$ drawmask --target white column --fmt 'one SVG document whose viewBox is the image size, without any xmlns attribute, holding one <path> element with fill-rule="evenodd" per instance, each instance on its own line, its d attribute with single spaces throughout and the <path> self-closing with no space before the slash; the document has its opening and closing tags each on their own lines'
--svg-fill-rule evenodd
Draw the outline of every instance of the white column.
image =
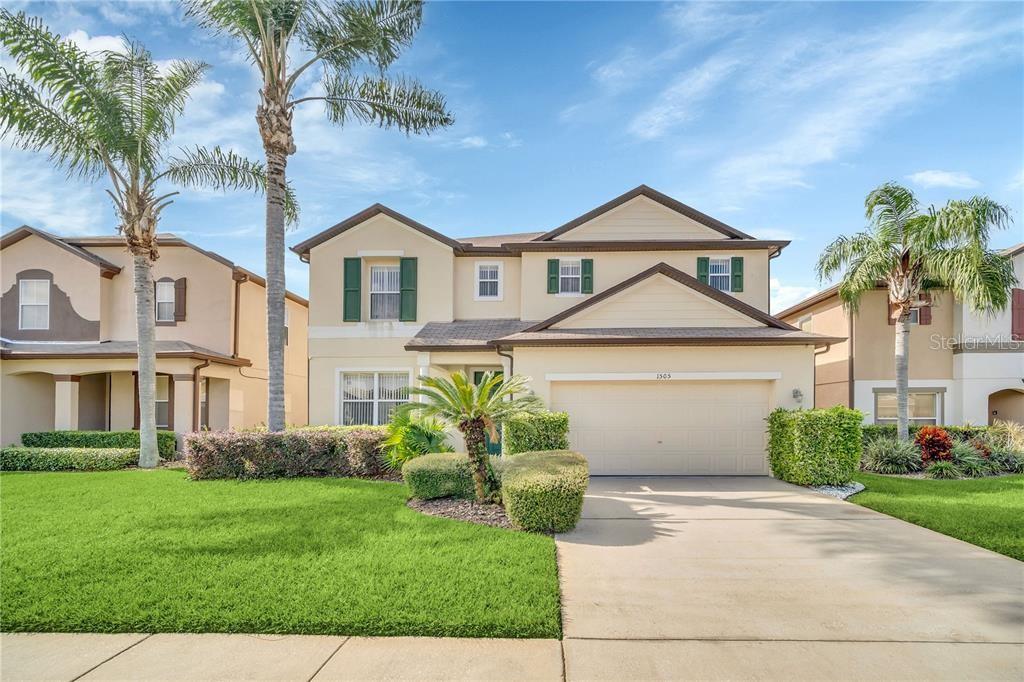
<svg viewBox="0 0 1024 682">
<path fill-rule="evenodd" d="M 174 384 L 174 412 L 173 417 L 174 431 L 179 434 L 187 433 L 193 431 L 193 376 L 189 374 L 173 374 Z"/>
<path fill-rule="evenodd" d="M 54 375 L 55 387 L 55 399 L 54 426 L 55 430 L 78 430 L 79 393 L 79 383 L 80 377 L 75 375 Z"/>
<path fill-rule="evenodd" d="M 420 378 L 429 376 L 430 360 L 430 352 L 417 352 L 417 377 Z M 416 402 L 423 402 L 423 396 L 418 395 L 414 397 Z"/>
</svg>

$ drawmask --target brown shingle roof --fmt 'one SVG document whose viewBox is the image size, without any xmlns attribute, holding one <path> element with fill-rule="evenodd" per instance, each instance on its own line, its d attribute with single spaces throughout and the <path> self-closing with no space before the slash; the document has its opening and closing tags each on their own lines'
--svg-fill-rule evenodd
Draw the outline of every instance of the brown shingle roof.
<svg viewBox="0 0 1024 682">
<path fill-rule="evenodd" d="M 73 241 L 68 239 L 63 239 L 46 231 L 26 225 L 24 225 L 7 233 L 0 238 L 0 249 L 8 247 L 29 236 L 35 235 L 99 267 L 105 276 L 111 277 L 121 272 L 121 267 L 114 264 L 82 248 Z"/>
<path fill-rule="evenodd" d="M 4 341 L 0 345 L 0 357 L 7 360 L 24 359 L 91 358 L 137 358 L 137 341 L 119 341 L 68 343 L 45 343 L 33 342 L 23 343 Z M 155 342 L 157 357 L 169 358 L 180 357 L 202 359 L 209 359 L 216 362 L 241 366 L 251 366 L 251 360 L 235 357 L 179 340 L 160 340 Z"/>
<path fill-rule="evenodd" d="M 437 322 L 427 323 L 414 338 L 406 344 L 405 350 L 493 350 L 493 346 L 489 345 L 491 341 L 523 330 L 536 323 L 514 319 L 483 319 L 481 320 L 459 320 L 447 323 Z"/>
<path fill-rule="evenodd" d="M 465 237 L 457 239 L 461 243 L 479 247 L 499 247 L 503 244 L 528 242 L 544 234 L 543 232 L 527 232 L 525 233 L 518 233 L 478 236 L 479 237 Z"/>
</svg>

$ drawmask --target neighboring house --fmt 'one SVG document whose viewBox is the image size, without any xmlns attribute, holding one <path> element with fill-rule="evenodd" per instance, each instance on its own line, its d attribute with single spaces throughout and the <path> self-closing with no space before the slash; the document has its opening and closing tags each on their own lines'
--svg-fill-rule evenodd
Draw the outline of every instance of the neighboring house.
<svg viewBox="0 0 1024 682">
<path fill-rule="evenodd" d="M 21 227 L 0 238 L 0 390 L 0 444 L 17 443 L 22 432 L 58 429 L 123 430 L 137 428 L 137 338 L 131 257 L 118 237 L 58 237 L 30 227 Z M 265 280 L 221 257 L 168 233 L 157 238 L 161 256 L 153 265 L 156 323 L 158 428 L 182 432 L 254 425 L 265 421 L 267 363 Z M 306 423 L 306 357 L 308 301 L 289 293 L 286 306 L 289 327 L 286 354 L 286 412 L 289 423 Z"/>
<path fill-rule="evenodd" d="M 1024 423 L 1024 289 L 1018 288 L 1013 290 L 1011 306 L 1001 313 L 991 316 L 976 315 L 967 305 L 954 300 L 949 291 L 938 291 L 923 297 L 927 304 L 911 316 L 909 382 L 911 424 L 989 424 L 996 418 Z M 835 285 L 778 314 L 780 318 L 806 331 L 849 337 L 816 355 L 815 406 L 850 405 L 864 412 L 868 423 L 896 423 L 894 352 L 895 325 L 889 310 L 887 290 L 882 287 L 865 295 L 855 315 L 843 309 Z M 1017 279 L 1024 283 L 1024 243 L 1003 252 L 1012 257 Z"/>
<path fill-rule="evenodd" d="M 772 408 L 809 405 L 813 394 L 813 350 L 840 339 L 801 331 L 769 315 L 769 263 L 789 242 L 756 239 L 643 185 L 549 232 L 453 239 L 378 204 L 293 247 L 310 266 L 310 422 L 314 424 L 385 423 L 394 406 L 407 400 L 414 377 L 465 371 L 476 377 L 489 370 L 525 374 L 551 409 L 569 412 L 572 444 L 587 456 L 594 474 L 767 474 L 764 418 Z"/>
</svg>

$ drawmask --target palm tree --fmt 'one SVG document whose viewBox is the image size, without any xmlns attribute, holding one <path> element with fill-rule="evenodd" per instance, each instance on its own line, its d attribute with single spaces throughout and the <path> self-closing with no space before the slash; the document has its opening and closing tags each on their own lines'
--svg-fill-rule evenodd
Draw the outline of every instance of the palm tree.
<svg viewBox="0 0 1024 682">
<path fill-rule="evenodd" d="M 265 185 L 264 168 L 227 150 L 198 148 L 182 149 L 176 157 L 165 154 L 177 117 L 183 112 L 191 89 L 200 82 L 207 65 L 194 61 L 177 61 L 158 69 L 149 52 L 138 43 L 125 41 L 121 52 L 108 51 L 90 55 L 51 31 L 39 19 L 0 8 L 0 40 L 25 77 L 0 68 L 0 134 L 22 149 L 48 153 L 51 162 L 68 173 L 91 181 L 108 180 L 106 192 L 111 197 L 119 223 L 118 228 L 132 257 L 136 308 L 140 420 L 140 467 L 154 467 L 158 462 L 155 419 L 155 310 L 151 265 L 159 257 L 156 236 L 159 218 L 178 192 L 159 189 L 164 182 L 184 187 L 261 190 Z"/>
<path fill-rule="evenodd" d="M 339 0 L 186 0 L 189 15 L 197 19 L 202 26 L 242 41 L 263 82 L 256 117 L 265 152 L 268 181 L 266 197 L 266 262 L 268 329 L 268 426 L 271 431 L 284 430 L 284 345 L 285 265 L 284 220 L 287 157 L 296 152 L 292 126 L 293 109 L 303 103 L 322 102 L 329 120 L 339 125 L 353 119 L 413 133 L 426 132 L 453 123 L 442 95 L 407 79 L 389 80 L 383 73 L 412 39 L 421 24 L 422 0 L 360 0 L 352 3 Z M 301 76 L 319 67 L 321 91 L 298 96 L 295 90 Z M 296 47 L 304 51 L 301 63 L 293 67 L 290 62 Z M 361 66 L 378 71 L 372 75 L 356 75 Z"/>
<path fill-rule="evenodd" d="M 817 264 L 817 276 L 823 281 L 843 272 L 837 293 L 849 311 L 856 312 L 861 295 L 882 283 L 887 287 L 890 315 L 895 321 L 895 366 L 897 401 L 898 435 L 901 440 L 908 439 L 908 353 L 909 321 L 912 310 L 927 304 L 920 295 L 932 289 L 943 288 L 978 312 L 988 313 L 1005 309 L 1016 281 L 1011 260 L 989 248 L 990 230 L 1006 228 L 1011 221 L 1008 209 L 985 196 L 951 201 L 941 208 L 933 206 L 922 212 L 911 190 L 889 182 L 872 191 L 864 201 L 870 228 L 851 237 L 841 236 L 826 247 Z"/>
<path fill-rule="evenodd" d="M 539 413 L 545 409 L 542 400 L 527 389 L 530 378 L 516 375 L 505 378 L 499 373 L 487 372 L 476 386 L 463 372 L 455 372 L 450 378 L 436 377 L 420 377 L 421 386 L 412 388 L 411 393 L 422 397 L 423 401 L 407 403 L 398 409 L 404 412 L 418 412 L 429 417 L 435 417 L 458 429 L 463 434 L 473 475 L 476 500 L 480 504 L 487 500 L 489 462 L 485 438 L 485 432 L 494 441 L 498 440 L 497 426 L 514 414 Z"/>
</svg>

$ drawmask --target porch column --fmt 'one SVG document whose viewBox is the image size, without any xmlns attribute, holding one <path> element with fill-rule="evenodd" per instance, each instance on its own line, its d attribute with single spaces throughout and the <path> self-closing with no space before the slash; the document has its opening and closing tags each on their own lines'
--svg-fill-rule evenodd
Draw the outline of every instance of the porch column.
<svg viewBox="0 0 1024 682">
<path fill-rule="evenodd" d="M 430 352 L 417 352 L 417 377 L 421 378 L 429 376 L 430 358 Z M 423 402 L 423 396 L 417 395 L 415 398 L 416 402 Z"/>
<path fill-rule="evenodd" d="M 78 430 L 79 398 L 79 385 L 80 377 L 76 375 L 54 375 L 55 395 L 54 430 Z"/>
<path fill-rule="evenodd" d="M 173 399 L 173 430 L 180 434 L 191 432 L 193 428 L 193 374 L 173 374 L 173 381 L 174 394 Z"/>
</svg>

